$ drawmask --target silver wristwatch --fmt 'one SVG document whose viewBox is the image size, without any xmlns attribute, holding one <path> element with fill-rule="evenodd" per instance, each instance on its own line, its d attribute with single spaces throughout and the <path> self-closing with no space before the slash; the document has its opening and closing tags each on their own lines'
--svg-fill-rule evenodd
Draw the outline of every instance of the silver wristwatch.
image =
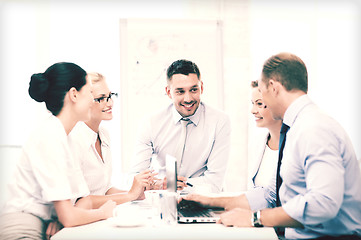
<svg viewBox="0 0 361 240">
<path fill-rule="evenodd" d="M 252 226 L 255 227 L 263 227 L 262 223 L 261 225 L 260 216 L 260 210 L 257 210 L 259 211 L 253 213 L 251 220 Z"/>
</svg>

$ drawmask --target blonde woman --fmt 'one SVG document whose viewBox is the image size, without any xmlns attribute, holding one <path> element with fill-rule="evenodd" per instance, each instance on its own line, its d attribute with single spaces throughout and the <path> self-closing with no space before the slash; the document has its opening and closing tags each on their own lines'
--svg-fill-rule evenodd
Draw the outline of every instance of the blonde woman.
<svg viewBox="0 0 361 240">
<path fill-rule="evenodd" d="M 104 76 L 98 73 L 88 73 L 89 79 L 91 80 L 93 88 L 93 96 L 94 100 L 91 111 L 91 118 L 87 121 L 78 123 L 70 135 L 72 142 L 73 149 L 75 153 L 81 161 L 81 167 L 90 191 L 90 198 L 92 199 L 93 207 L 98 207 L 107 200 L 113 200 L 118 204 L 138 199 L 143 197 L 144 189 L 152 182 L 154 174 L 149 170 L 145 170 L 134 177 L 133 184 L 129 191 L 120 190 L 112 186 L 111 182 L 112 168 L 112 163 L 109 133 L 101 124 L 102 121 L 107 121 L 112 119 L 113 99 L 117 94 L 110 91 Z"/>
</svg>

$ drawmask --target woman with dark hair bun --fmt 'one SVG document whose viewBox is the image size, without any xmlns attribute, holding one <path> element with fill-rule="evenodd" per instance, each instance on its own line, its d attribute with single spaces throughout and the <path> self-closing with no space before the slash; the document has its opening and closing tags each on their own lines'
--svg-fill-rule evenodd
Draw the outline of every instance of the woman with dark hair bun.
<svg viewBox="0 0 361 240">
<path fill-rule="evenodd" d="M 13 180 L 9 185 L 9 198 L 5 205 L 0 221 L 0 239 L 20 239 L 24 238 L 35 239 L 43 239 L 52 237 L 44 232 L 48 222 L 57 219 L 65 227 L 71 227 L 109 218 L 112 214 L 116 202 L 108 201 L 96 209 L 90 210 L 92 204 L 88 196 L 89 190 L 82 174 L 79 162 L 74 158 L 70 148 L 70 139 L 68 135 L 78 121 L 86 121 L 90 119 L 91 107 L 93 103 L 92 87 L 85 71 L 74 63 L 61 62 L 50 66 L 45 72 L 32 75 L 29 87 L 29 95 L 37 102 L 45 102 L 47 109 L 53 114 L 37 128 L 23 147 L 23 151 L 15 170 Z"/>
<path fill-rule="evenodd" d="M 67 92 L 73 87 L 78 91 L 86 84 L 86 72 L 82 68 L 77 65 L 73 63 L 61 62 L 62 63 L 57 63 L 51 66 L 43 73 L 33 74 L 29 85 L 29 94 L 32 98 L 38 102 L 45 102 L 47 108 L 54 116 L 58 116 L 58 115 L 63 107 L 64 99 Z"/>
<path fill-rule="evenodd" d="M 39 74 L 33 74 L 29 85 L 29 94 L 32 98 L 38 102 L 42 102 L 45 101 L 46 93 L 47 90 L 49 85 L 48 79 L 41 73 L 37 73 Z"/>
</svg>

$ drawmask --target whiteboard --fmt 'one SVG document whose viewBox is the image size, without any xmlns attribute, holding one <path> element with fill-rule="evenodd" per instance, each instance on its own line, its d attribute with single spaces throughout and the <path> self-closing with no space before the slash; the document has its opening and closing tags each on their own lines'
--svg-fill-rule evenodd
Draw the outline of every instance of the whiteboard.
<svg viewBox="0 0 361 240">
<path fill-rule="evenodd" d="M 131 166 L 134 155 L 134 147 L 139 120 L 149 114 L 159 111 L 172 103 L 165 91 L 166 83 L 166 70 L 171 63 L 180 59 L 187 59 L 197 64 L 201 73 L 201 79 L 204 84 L 204 91 L 201 99 L 206 103 L 223 110 L 224 106 L 223 99 L 223 85 L 222 22 L 218 20 L 188 20 L 166 19 L 120 19 L 120 68 L 121 132 L 121 155 L 123 171 L 128 171 Z"/>
</svg>

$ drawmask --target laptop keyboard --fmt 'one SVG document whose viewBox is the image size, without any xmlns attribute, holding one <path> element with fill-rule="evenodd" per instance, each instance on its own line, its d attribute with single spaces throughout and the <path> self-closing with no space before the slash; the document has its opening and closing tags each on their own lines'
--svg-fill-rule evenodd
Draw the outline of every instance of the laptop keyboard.
<svg viewBox="0 0 361 240">
<path fill-rule="evenodd" d="M 212 217 L 213 215 L 211 211 L 208 208 L 204 208 L 200 203 L 194 201 L 186 200 L 182 199 L 178 204 L 177 209 L 178 207 L 178 213 L 182 215 L 184 217 Z"/>
</svg>

